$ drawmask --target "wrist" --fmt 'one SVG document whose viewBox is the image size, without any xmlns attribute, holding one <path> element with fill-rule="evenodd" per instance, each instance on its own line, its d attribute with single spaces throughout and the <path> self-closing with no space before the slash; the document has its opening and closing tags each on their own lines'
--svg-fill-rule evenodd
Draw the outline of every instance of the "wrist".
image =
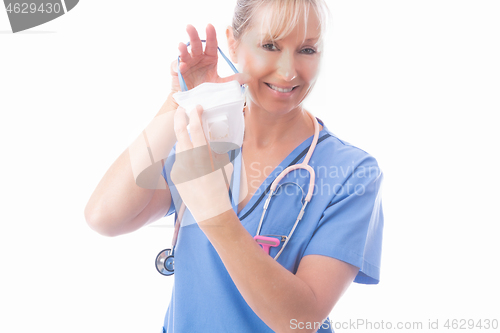
<svg viewBox="0 0 500 333">
<path fill-rule="evenodd" d="M 240 221 L 239 220 L 236 214 L 232 208 L 218 215 L 202 221 L 198 223 L 200 229 L 204 232 L 206 236 L 210 239 L 215 236 L 228 236 L 235 233 L 235 229 L 233 229 L 242 223 L 235 223 Z"/>
<path fill-rule="evenodd" d="M 195 221 L 200 224 L 213 224 L 219 222 L 219 216 L 229 211 L 233 211 L 232 205 L 229 196 L 225 178 L 221 169 L 218 169 L 207 174 L 199 176 L 193 179 L 194 175 L 186 172 L 186 166 L 179 164 L 177 158 L 171 170 L 171 178 L 179 194 L 186 206 L 190 211 Z"/>
</svg>

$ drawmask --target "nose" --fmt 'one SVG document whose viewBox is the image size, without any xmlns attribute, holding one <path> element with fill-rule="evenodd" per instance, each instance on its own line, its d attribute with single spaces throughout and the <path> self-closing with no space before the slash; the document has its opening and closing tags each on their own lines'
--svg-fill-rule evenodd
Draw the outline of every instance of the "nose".
<svg viewBox="0 0 500 333">
<path fill-rule="evenodd" d="M 297 73 L 296 71 L 294 57 L 294 51 L 283 50 L 280 56 L 278 63 L 277 73 L 284 81 L 289 82 L 296 78 Z"/>
</svg>

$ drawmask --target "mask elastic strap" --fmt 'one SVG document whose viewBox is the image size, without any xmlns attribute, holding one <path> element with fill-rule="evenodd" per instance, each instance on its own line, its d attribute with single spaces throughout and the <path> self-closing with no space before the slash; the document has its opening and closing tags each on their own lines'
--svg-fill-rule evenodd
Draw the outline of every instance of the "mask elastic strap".
<svg viewBox="0 0 500 333">
<path fill-rule="evenodd" d="M 179 69 L 180 57 L 179 55 L 177 65 L 177 69 L 179 81 L 180 86 L 182 91 L 187 91 L 188 89 L 182 75 Z M 233 70 L 235 74 L 239 73 L 235 66 L 233 64 L 225 55 L 218 46 L 217 48 L 218 50 L 222 56 Z M 190 42 L 189 42 L 185 45 L 189 47 L 190 46 Z M 201 40 L 201 42 L 206 42 L 206 40 Z"/>
</svg>

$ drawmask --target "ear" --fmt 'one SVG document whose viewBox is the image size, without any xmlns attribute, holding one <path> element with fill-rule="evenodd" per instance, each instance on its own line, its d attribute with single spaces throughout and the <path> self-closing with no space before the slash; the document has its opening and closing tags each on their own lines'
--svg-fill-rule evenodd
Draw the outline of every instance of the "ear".
<svg viewBox="0 0 500 333">
<path fill-rule="evenodd" d="M 234 37 L 233 32 L 233 28 L 229 25 L 226 29 L 226 34 L 228 45 L 229 51 L 229 55 L 232 62 L 236 64 L 237 62 L 236 50 L 238 44 Z"/>
</svg>

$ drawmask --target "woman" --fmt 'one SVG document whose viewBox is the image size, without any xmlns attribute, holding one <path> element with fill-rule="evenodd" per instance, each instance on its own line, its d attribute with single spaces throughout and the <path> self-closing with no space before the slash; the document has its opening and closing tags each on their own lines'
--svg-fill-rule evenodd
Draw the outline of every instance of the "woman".
<svg viewBox="0 0 500 333">
<path fill-rule="evenodd" d="M 312 143 L 316 122 L 301 104 L 316 82 L 321 57 L 325 7 L 323 0 L 238 0 L 232 26 L 226 32 L 231 60 L 239 65 L 242 74 L 220 79 L 217 74 L 217 44 L 214 27 L 208 25 L 205 50 L 194 27 L 188 25 L 191 47 L 190 53 L 185 44 L 180 44 L 180 70 L 189 89 L 205 82 L 224 82 L 236 79 L 247 86 L 246 105 L 244 110 L 245 128 L 243 146 L 227 155 L 207 155 L 206 140 L 200 124 L 202 109 L 188 110 L 191 138 L 187 130 L 186 111 L 178 107 L 171 94 L 151 124 L 111 167 L 98 185 L 85 210 L 87 221 L 92 228 L 105 235 L 117 235 L 133 231 L 179 209 L 180 200 L 186 205 L 175 250 L 175 284 L 163 328 L 164 332 L 333 332 L 328 314 L 352 281 L 368 284 L 378 283 L 383 220 L 379 192 L 382 176 L 374 157 L 334 136 L 323 123 L 319 124 L 318 141 L 311 157 L 307 153 Z M 288 166 L 300 163 L 306 158 L 314 170 L 315 186 L 312 198 L 292 237 L 285 241 L 304 202 L 303 191 L 307 191 L 309 173 L 296 169 L 280 181 L 280 189 L 272 199 L 260 229 L 260 235 L 270 235 L 280 241 L 267 254 L 254 239 L 271 182 Z M 232 162 L 208 175 L 181 182 L 181 178 L 197 171 L 195 167 L 210 165 L 229 156 Z M 173 93 L 179 90 L 177 72 L 173 70 Z M 166 155 L 176 156 L 164 164 L 156 157 Z M 229 178 L 234 186 L 229 194 L 227 186 Z"/>
</svg>

